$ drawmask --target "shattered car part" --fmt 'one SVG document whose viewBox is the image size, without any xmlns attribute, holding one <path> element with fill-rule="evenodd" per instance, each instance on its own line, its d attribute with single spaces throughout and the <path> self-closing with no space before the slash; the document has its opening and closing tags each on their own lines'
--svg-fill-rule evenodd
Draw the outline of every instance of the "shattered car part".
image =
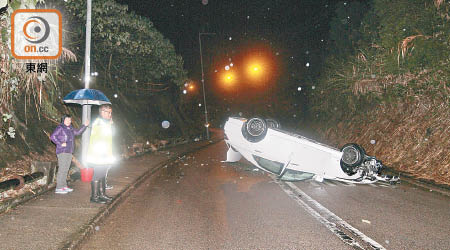
<svg viewBox="0 0 450 250">
<path fill-rule="evenodd" d="M 374 157 L 366 155 L 365 150 L 359 145 L 352 143 L 344 145 L 341 150 L 331 147 L 302 136 L 281 130 L 278 122 L 255 117 L 248 119 L 240 117 L 230 117 L 224 126 L 225 140 L 228 147 L 226 162 L 237 162 L 243 157 L 262 170 L 277 175 L 281 180 L 292 181 L 311 179 L 321 182 L 325 179 L 334 180 L 345 182 L 366 184 L 381 181 L 395 184 L 400 178 L 390 176 L 380 175 L 384 165 Z"/>
</svg>

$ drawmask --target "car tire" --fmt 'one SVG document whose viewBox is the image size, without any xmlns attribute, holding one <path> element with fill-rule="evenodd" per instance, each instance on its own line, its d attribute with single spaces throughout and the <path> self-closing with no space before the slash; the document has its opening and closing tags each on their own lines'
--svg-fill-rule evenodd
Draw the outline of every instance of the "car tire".
<svg viewBox="0 0 450 250">
<path fill-rule="evenodd" d="M 266 120 L 267 126 L 270 128 L 280 129 L 281 127 L 279 122 L 273 119 L 269 118 L 267 119 Z"/>
<path fill-rule="evenodd" d="M 357 144 L 353 143 L 348 143 L 350 144 L 346 144 L 342 147 L 341 152 L 343 152 L 340 163 L 341 163 L 341 167 L 343 171 L 350 175 L 355 173 L 356 169 L 355 168 L 361 164 L 364 160 L 365 156 L 365 151 L 362 147 Z"/>
<path fill-rule="evenodd" d="M 243 135 L 248 141 L 253 142 L 258 142 L 262 140 L 265 136 L 267 132 L 268 127 L 266 121 L 263 119 L 258 117 L 254 117 L 249 119 L 244 123 L 242 130 Z"/>
</svg>

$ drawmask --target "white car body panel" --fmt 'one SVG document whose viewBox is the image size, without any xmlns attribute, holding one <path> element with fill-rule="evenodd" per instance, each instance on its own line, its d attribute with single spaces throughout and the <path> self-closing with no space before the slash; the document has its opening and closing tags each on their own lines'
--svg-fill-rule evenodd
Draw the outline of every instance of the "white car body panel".
<svg viewBox="0 0 450 250">
<path fill-rule="evenodd" d="M 225 141 L 229 148 L 227 155 L 227 162 L 235 162 L 240 160 L 242 156 L 260 169 L 267 172 L 281 176 L 289 169 L 310 174 L 315 180 L 332 179 L 351 182 L 357 179 L 361 179 L 361 174 L 354 174 L 350 176 L 341 169 L 340 161 L 343 153 L 339 150 L 304 137 L 299 135 L 289 133 L 278 129 L 268 128 L 265 137 L 261 140 L 257 142 L 252 142 L 246 139 L 242 132 L 243 125 L 248 119 L 240 118 L 230 117 L 224 127 L 225 137 Z M 280 163 L 284 166 L 278 171 L 268 170 L 255 160 L 261 158 Z M 365 183 L 374 183 L 373 179 L 370 181 L 366 180 Z"/>
</svg>

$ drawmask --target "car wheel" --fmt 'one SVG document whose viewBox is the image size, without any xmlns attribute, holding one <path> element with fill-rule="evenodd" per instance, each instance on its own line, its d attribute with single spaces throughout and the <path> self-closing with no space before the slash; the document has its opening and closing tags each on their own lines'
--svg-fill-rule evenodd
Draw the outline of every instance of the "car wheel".
<svg viewBox="0 0 450 250">
<path fill-rule="evenodd" d="M 267 132 L 267 124 L 265 120 L 261 118 L 257 117 L 255 117 L 247 120 L 244 124 L 242 130 L 242 132 L 244 136 L 248 141 L 253 142 L 257 142 L 263 140 Z"/>
<path fill-rule="evenodd" d="M 269 119 L 271 118 L 267 119 L 266 120 L 267 126 L 270 128 L 274 128 L 279 129 L 280 127 L 280 126 L 279 122 L 273 119 Z"/>
<path fill-rule="evenodd" d="M 359 166 L 363 161 L 365 156 L 365 152 L 363 148 L 362 147 L 358 145 L 353 143 L 349 143 L 349 144 L 344 145 L 341 150 L 343 153 L 341 160 L 341 166 L 344 172 L 348 173 L 349 174 L 354 174 L 356 171 L 355 167 Z"/>
</svg>

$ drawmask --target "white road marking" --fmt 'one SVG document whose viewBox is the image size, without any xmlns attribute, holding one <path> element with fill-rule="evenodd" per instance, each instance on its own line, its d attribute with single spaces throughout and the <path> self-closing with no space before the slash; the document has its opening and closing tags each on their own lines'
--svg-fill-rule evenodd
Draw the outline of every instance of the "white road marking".
<svg viewBox="0 0 450 250">
<path fill-rule="evenodd" d="M 294 192 L 294 191 L 285 186 L 286 184 L 280 181 L 275 180 L 275 184 L 276 182 L 282 189 L 285 193 L 286 193 L 302 207 L 312 216 L 321 223 L 327 228 L 334 234 L 347 244 L 351 246 L 356 249 L 363 249 L 358 243 L 344 232 L 337 227 L 335 223 L 331 222 L 324 217 L 322 216 L 305 202 L 297 196 L 299 195 Z"/>
<path fill-rule="evenodd" d="M 383 246 L 367 236 L 343 220 L 323 206 L 318 202 L 310 197 L 300 189 L 294 184 L 289 182 L 283 182 L 275 179 L 275 183 L 279 185 L 285 193 L 286 193 L 302 207 L 312 216 L 327 227 L 331 231 L 338 237 L 346 243 L 356 248 L 364 249 L 355 240 L 340 229 L 337 225 L 342 227 L 351 232 L 352 236 L 355 236 L 369 245 L 374 249 L 385 249 Z M 312 204 L 315 208 L 315 209 L 310 206 L 306 203 Z M 322 216 L 321 213 L 325 215 L 326 216 Z M 331 220 L 335 222 L 329 221 Z"/>
</svg>

